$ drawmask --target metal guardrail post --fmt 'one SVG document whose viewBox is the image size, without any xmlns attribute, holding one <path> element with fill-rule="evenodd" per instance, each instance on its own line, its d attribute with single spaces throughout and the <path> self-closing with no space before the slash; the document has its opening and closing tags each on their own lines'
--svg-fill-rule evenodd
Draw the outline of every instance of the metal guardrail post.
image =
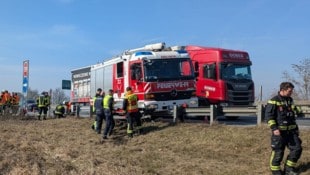
<svg viewBox="0 0 310 175">
<path fill-rule="evenodd" d="M 173 123 L 176 123 L 176 121 L 178 114 L 177 106 L 175 104 L 173 107 Z"/>
<path fill-rule="evenodd" d="M 257 104 L 257 125 L 261 125 L 263 116 L 264 115 L 263 110 L 263 105 L 261 104 Z"/>
<path fill-rule="evenodd" d="M 76 117 L 79 117 L 80 110 L 80 106 L 81 105 L 77 104 L 76 109 Z"/>
<path fill-rule="evenodd" d="M 210 108 L 210 125 L 211 127 L 213 123 L 215 118 L 216 118 L 216 109 L 215 105 L 211 105 Z"/>
</svg>

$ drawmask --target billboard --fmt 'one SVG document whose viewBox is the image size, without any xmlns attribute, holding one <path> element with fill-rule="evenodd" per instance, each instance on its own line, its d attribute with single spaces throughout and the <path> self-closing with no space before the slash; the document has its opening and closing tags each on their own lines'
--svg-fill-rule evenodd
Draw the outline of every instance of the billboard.
<svg viewBox="0 0 310 175">
<path fill-rule="evenodd" d="M 23 80 L 22 78 L 23 82 L 22 91 L 25 96 L 27 95 L 29 86 L 29 60 L 25 60 L 24 62 L 23 60 Z"/>
</svg>

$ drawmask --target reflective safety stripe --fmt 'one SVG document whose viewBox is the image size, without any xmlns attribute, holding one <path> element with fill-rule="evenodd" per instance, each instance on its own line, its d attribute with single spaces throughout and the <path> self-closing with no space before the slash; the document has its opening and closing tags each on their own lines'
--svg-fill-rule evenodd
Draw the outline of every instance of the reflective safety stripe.
<svg viewBox="0 0 310 175">
<path fill-rule="evenodd" d="M 273 160 L 275 155 L 275 151 L 272 151 L 271 157 L 270 160 L 270 167 L 271 171 L 280 171 L 281 170 L 281 166 L 279 165 L 280 166 L 276 166 L 272 165 L 272 160 Z"/>
<path fill-rule="evenodd" d="M 137 95 L 133 94 L 129 94 L 128 96 L 127 94 L 125 98 L 129 101 L 128 102 L 127 111 L 130 112 L 137 112 L 138 110 L 138 103 L 137 105 L 138 100 Z"/>
<path fill-rule="evenodd" d="M 94 128 L 97 128 L 97 122 L 95 120 L 93 124 Z"/>
<path fill-rule="evenodd" d="M 274 120 L 269 120 L 268 123 L 269 126 L 275 125 L 276 123 L 276 121 Z"/>
<path fill-rule="evenodd" d="M 272 104 L 276 104 L 278 102 L 276 101 L 270 100 L 269 99 L 267 103 Z"/>
<path fill-rule="evenodd" d="M 297 163 L 289 160 L 287 160 L 286 163 L 287 166 L 292 167 L 296 167 Z"/>
<path fill-rule="evenodd" d="M 279 126 L 277 127 L 281 130 L 292 130 L 296 128 L 298 126 L 296 125 L 291 125 L 287 126 Z"/>
<path fill-rule="evenodd" d="M 132 134 L 133 132 L 134 131 L 130 129 L 130 124 L 128 124 L 127 127 L 127 134 Z"/>
<path fill-rule="evenodd" d="M 267 103 L 279 106 L 284 105 L 286 105 L 284 104 L 286 103 L 277 101 L 271 100 L 270 99 Z"/>
<path fill-rule="evenodd" d="M 110 95 L 106 95 L 104 98 L 103 106 L 105 109 L 109 109 L 109 102 L 108 104 L 109 100 L 113 97 Z"/>
</svg>

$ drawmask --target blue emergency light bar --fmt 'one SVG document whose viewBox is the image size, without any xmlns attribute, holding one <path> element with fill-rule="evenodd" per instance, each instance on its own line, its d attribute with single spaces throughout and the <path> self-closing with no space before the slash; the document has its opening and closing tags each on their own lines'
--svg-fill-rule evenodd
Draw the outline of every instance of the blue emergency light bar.
<svg viewBox="0 0 310 175">
<path fill-rule="evenodd" d="M 180 53 L 178 54 L 182 54 L 189 53 L 185 50 L 176 50 L 176 52 Z"/>
<path fill-rule="evenodd" d="M 149 55 L 153 55 L 152 52 L 142 51 L 141 52 L 137 52 L 136 51 L 135 56 L 140 56 Z"/>
</svg>

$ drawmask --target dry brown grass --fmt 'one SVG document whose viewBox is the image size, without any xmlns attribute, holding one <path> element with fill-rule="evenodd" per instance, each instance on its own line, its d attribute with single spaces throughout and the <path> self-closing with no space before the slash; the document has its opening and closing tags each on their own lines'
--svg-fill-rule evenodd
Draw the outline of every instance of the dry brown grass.
<svg viewBox="0 0 310 175">
<path fill-rule="evenodd" d="M 125 129 L 118 126 L 115 135 L 110 139 L 102 144 L 100 142 L 101 135 L 97 135 L 90 127 L 93 119 L 78 119 L 69 117 L 64 119 L 49 119 L 45 121 L 29 120 L 0 120 L 0 174 L 89 174 L 134 175 L 144 174 L 155 175 L 180 175 L 184 174 L 219 175 L 235 175 L 270 174 L 268 166 L 270 150 L 269 142 L 270 138 L 270 131 L 266 125 L 259 127 L 243 127 L 216 125 L 211 127 L 205 124 L 191 123 L 184 123 L 172 126 L 165 122 L 144 123 L 147 133 L 130 139 L 125 136 Z M 309 152 L 310 130 L 302 130 L 301 135 L 303 142 L 304 152 L 298 164 L 301 169 L 301 174 L 310 174 L 310 156 Z"/>
</svg>

